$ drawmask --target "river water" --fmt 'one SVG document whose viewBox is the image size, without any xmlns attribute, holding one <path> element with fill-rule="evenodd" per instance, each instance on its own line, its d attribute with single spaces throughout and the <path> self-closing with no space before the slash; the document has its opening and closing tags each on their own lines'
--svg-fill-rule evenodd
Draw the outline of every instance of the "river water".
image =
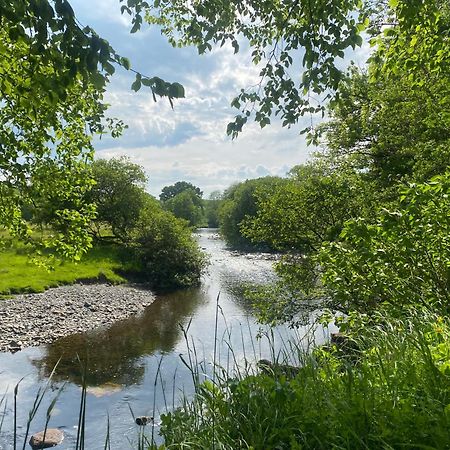
<svg viewBox="0 0 450 450">
<path fill-rule="evenodd" d="M 244 282 L 264 283 L 274 277 L 271 261 L 259 255 L 244 255 L 228 251 L 215 230 L 203 229 L 198 232 L 198 243 L 210 257 L 210 266 L 199 287 L 179 291 L 159 296 L 143 315 L 117 323 L 109 328 L 67 337 L 46 346 L 26 349 L 15 354 L 0 353 L 0 400 L 4 392 L 0 413 L 0 424 L 3 418 L 0 434 L 0 450 L 12 449 L 14 387 L 21 380 L 17 397 L 18 448 L 22 448 L 28 416 L 38 390 L 48 386 L 47 391 L 30 428 L 31 434 L 44 429 L 47 408 L 55 396 L 59 396 L 48 427 L 61 429 L 66 437 L 60 449 L 75 449 L 83 372 L 79 361 L 88 364 L 85 449 L 99 450 L 104 448 L 108 417 L 110 422 L 111 449 L 137 449 L 138 430 L 131 414 L 155 416 L 157 434 L 160 413 L 175 408 L 183 395 L 192 396 L 193 390 L 191 374 L 183 362 L 194 356 L 201 362 L 199 371 L 208 375 L 213 361 L 216 311 L 218 311 L 218 322 L 216 362 L 230 369 L 235 361 L 239 366 L 245 359 L 253 363 L 262 358 L 270 359 L 281 349 L 288 351 L 288 340 L 298 341 L 310 328 L 291 330 L 282 326 L 269 331 L 256 322 L 248 305 L 242 297 L 240 286 Z M 329 330 L 316 329 L 306 340 L 321 343 L 327 339 Z M 49 378 L 56 364 L 55 373 Z"/>
</svg>

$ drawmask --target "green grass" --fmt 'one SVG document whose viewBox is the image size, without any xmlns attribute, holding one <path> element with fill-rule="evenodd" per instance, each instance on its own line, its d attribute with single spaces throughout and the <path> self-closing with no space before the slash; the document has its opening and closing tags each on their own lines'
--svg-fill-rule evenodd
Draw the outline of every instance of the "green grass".
<svg viewBox="0 0 450 450">
<path fill-rule="evenodd" d="M 84 280 L 96 280 L 107 281 L 116 284 L 126 282 L 125 278 L 118 274 L 125 270 L 128 263 L 124 250 L 117 246 L 110 245 L 97 246 L 89 251 L 80 262 L 66 261 L 56 262 L 51 270 L 36 264 L 31 259 L 30 251 L 24 246 L 10 242 L 0 250 L 0 295 L 4 296 L 21 293 L 42 292 L 49 288 L 73 283 Z"/>
</svg>

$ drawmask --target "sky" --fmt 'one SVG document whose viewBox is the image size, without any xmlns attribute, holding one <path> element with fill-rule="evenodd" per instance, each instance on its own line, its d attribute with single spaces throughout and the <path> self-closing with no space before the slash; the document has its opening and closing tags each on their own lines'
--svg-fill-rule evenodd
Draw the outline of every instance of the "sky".
<svg viewBox="0 0 450 450">
<path fill-rule="evenodd" d="M 108 40 L 118 53 L 129 58 L 133 68 L 148 76 L 157 76 L 167 81 L 180 83 L 185 87 L 186 99 L 175 100 L 173 111 L 165 98 L 154 102 L 150 90 L 144 88 L 136 93 L 130 88 L 135 76 L 130 72 L 118 67 L 107 89 L 105 100 L 111 105 L 107 115 L 123 120 L 129 127 L 119 139 L 104 137 L 94 143 L 97 158 L 106 158 L 126 156 L 144 168 L 149 179 L 147 190 L 157 197 L 163 187 L 182 180 L 191 182 L 202 190 L 205 198 L 216 189 L 222 191 L 237 181 L 269 175 L 284 176 L 292 166 L 306 162 L 315 149 L 307 146 L 300 130 L 310 123 L 310 118 L 290 129 L 284 128 L 276 121 L 261 130 L 259 125 L 254 123 L 246 125 L 238 138 L 233 140 L 226 135 L 226 127 L 238 111 L 229 105 L 242 88 L 246 88 L 259 82 L 259 68 L 251 64 L 250 51 L 244 46 L 237 55 L 231 46 L 225 46 L 206 55 L 198 55 L 196 48 L 173 48 L 160 33 L 158 28 L 143 24 L 142 30 L 130 35 L 130 22 L 126 15 L 121 16 L 119 0 L 72 0 L 71 4 L 79 21 L 94 28 L 100 36 Z M 351 58 L 362 61 L 367 57 L 368 50 L 366 46 Z"/>
</svg>

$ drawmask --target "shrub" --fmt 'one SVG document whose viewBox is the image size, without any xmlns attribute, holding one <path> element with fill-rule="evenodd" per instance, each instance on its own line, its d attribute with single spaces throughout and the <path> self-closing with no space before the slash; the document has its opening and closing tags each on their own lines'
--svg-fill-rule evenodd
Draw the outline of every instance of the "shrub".
<svg viewBox="0 0 450 450">
<path fill-rule="evenodd" d="M 206 257 L 200 250 L 186 222 L 176 218 L 170 213 L 163 210 L 156 201 L 151 201 L 141 212 L 140 217 L 132 233 L 132 246 L 139 265 L 146 279 L 150 280 L 156 287 L 162 288 L 190 286 L 199 282 L 202 271 L 206 264 Z"/>
<path fill-rule="evenodd" d="M 388 304 L 392 310 L 401 310 L 411 305 L 430 305 L 448 312 L 450 302 L 450 171 L 444 175 L 436 177 L 428 183 L 413 185 L 401 191 L 399 207 L 395 211 L 382 210 L 373 225 L 361 219 L 347 222 L 338 242 L 326 245 L 319 255 L 318 262 L 322 267 L 324 283 L 337 308 L 345 311 L 356 309 L 363 312 Z"/>
</svg>

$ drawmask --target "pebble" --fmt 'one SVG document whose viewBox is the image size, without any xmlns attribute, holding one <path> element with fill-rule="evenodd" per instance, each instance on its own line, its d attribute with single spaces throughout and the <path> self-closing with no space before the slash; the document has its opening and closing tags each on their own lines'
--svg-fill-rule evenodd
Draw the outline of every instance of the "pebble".
<svg viewBox="0 0 450 450">
<path fill-rule="evenodd" d="M 0 351 L 7 352 L 16 352 L 26 347 L 37 346 L 49 343 L 64 336 L 109 326 L 115 322 L 143 312 L 146 306 L 150 305 L 155 299 L 154 294 L 143 285 L 123 285 L 115 286 L 104 284 L 77 284 L 69 286 L 64 286 L 48 290 L 42 293 L 18 295 L 10 299 L 0 300 Z"/>
</svg>

